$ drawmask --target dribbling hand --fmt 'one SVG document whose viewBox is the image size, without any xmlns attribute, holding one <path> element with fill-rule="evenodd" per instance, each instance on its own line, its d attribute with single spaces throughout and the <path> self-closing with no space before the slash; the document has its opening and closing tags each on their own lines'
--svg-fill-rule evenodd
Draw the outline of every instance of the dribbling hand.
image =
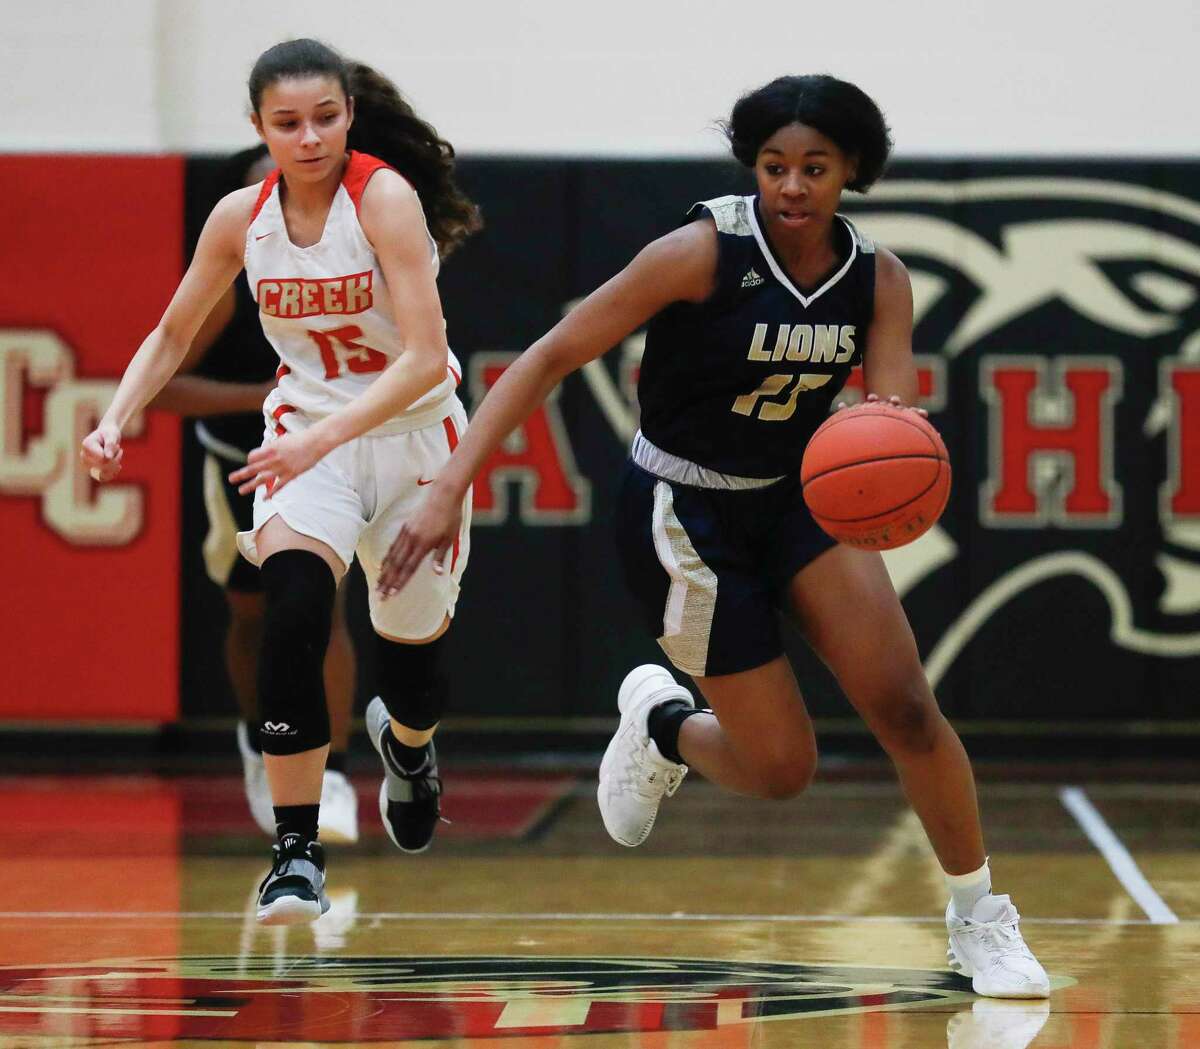
<svg viewBox="0 0 1200 1049">
<path fill-rule="evenodd" d="M 447 571 L 446 559 L 460 531 L 462 518 L 462 500 L 448 500 L 435 483 L 428 491 L 424 502 L 411 519 L 403 524 L 399 533 L 391 545 L 381 567 L 377 584 L 378 594 L 385 600 L 401 590 L 432 551 L 432 571 L 439 576 Z"/>
<path fill-rule="evenodd" d="M 109 481 L 116 477 L 122 468 L 123 450 L 121 446 L 121 432 L 115 425 L 102 423 L 82 440 L 80 451 L 80 460 L 87 469 L 93 480 L 101 483 Z"/>
<path fill-rule="evenodd" d="M 886 401 L 894 407 L 913 411 L 925 418 L 928 418 L 928 412 L 926 409 L 905 405 L 898 396 L 893 395 Z M 880 402 L 880 398 L 875 394 L 869 394 L 866 398 L 866 403 L 876 403 Z M 835 410 L 840 411 L 850 407 L 845 401 L 839 401 Z"/>
</svg>

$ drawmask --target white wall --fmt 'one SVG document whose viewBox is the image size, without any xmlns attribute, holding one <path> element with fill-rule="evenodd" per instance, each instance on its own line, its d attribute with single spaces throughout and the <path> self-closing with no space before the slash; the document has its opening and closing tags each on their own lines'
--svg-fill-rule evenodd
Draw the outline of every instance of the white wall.
<svg viewBox="0 0 1200 1049">
<path fill-rule="evenodd" d="M 1200 110 L 1195 101 L 1195 55 L 1200 44 L 1200 1 L 1164 0 L 1099 5 L 1068 0 L 923 0 L 919 3 L 808 3 L 785 0 L 705 5 L 674 0 L 609 0 L 585 4 L 564 0 L 342 0 L 290 0 L 285 4 L 232 0 L 121 0 L 113 5 L 67 0 L 0 0 L 0 56 L 12 96 L 0 108 L 0 149 L 224 150 L 247 143 L 245 77 L 260 50 L 291 35 L 315 35 L 384 70 L 462 153 L 714 154 L 724 145 L 710 127 L 740 93 L 780 73 L 826 71 L 855 81 L 876 97 L 890 117 L 900 154 L 1197 154 L 1200 150 Z"/>
<path fill-rule="evenodd" d="M 0 82 L 3 86 L 3 99 L 0 103 L 0 151 L 152 151 L 162 148 L 156 75 L 156 0 L 119 0 L 113 3 L 68 2 L 64 0 L 0 0 Z"/>
</svg>

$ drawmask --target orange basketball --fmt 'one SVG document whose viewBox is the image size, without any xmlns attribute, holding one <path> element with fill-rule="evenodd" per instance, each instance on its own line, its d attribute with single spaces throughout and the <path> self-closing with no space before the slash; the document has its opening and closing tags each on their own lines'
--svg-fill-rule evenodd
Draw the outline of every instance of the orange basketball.
<svg viewBox="0 0 1200 1049">
<path fill-rule="evenodd" d="M 946 505 L 952 480 L 946 447 L 936 429 L 920 414 L 882 402 L 870 402 L 836 412 L 817 429 L 805 450 L 800 472 L 805 500 L 817 523 L 833 538 L 850 546 L 881 550 L 899 547 L 919 537 L 937 521 Z"/>
</svg>

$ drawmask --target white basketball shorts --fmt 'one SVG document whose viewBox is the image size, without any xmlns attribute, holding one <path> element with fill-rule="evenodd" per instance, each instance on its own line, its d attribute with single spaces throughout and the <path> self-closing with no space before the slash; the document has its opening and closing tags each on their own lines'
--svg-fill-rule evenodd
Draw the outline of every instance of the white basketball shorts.
<svg viewBox="0 0 1200 1049">
<path fill-rule="evenodd" d="M 382 561 L 401 526 L 424 501 L 426 486 L 437 476 L 467 425 L 466 412 L 456 399 L 452 414 L 441 422 L 410 432 L 384 436 L 362 436 L 339 447 L 268 499 L 264 487 L 255 494 L 253 530 L 238 533 L 238 549 L 253 564 L 260 565 L 256 542 L 257 531 L 278 514 L 291 529 L 329 545 L 347 567 L 357 554 L 369 585 L 371 621 L 377 632 L 393 638 L 417 641 L 431 636 L 454 611 L 468 557 L 471 496 L 468 491 L 459 536 L 447 556 L 449 572 L 434 573 L 430 556 L 400 593 L 381 601 L 376 586 Z M 263 440 L 277 439 L 270 430 Z"/>
</svg>

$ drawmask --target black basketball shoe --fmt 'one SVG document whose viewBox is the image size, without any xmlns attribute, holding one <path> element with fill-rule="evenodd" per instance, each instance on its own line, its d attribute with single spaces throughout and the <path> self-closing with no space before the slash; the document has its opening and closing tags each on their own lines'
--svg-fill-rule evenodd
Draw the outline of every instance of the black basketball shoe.
<svg viewBox="0 0 1200 1049">
<path fill-rule="evenodd" d="M 430 846 L 440 815 L 441 784 L 436 761 L 436 752 L 432 739 L 426 746 L 426 758 L 422 767 L 412 772 L 401 768 L 392 758 L 386 742 L 392 738 L 389 715 L 381 698 L 375 697 L 368 706 L 365 719 L 369 736 L 383 763 L 385 777 L 380 789 L 379 804 L 383 825 L 391 841 L 404 853 L 421 853 Z"/>
<path fill-rule="evenodd" d="M 272 868 L 260 885 L 257 912 L 257 922 L 264 925 L 286 925 L 313 921 L 329 910 L 330 904 L 325 892 L 325 860 L 322 846 L 317 841 L 304 843 L 299 834 L 286 834 L 280 843 L 275 845 Z"/>
</svg>

